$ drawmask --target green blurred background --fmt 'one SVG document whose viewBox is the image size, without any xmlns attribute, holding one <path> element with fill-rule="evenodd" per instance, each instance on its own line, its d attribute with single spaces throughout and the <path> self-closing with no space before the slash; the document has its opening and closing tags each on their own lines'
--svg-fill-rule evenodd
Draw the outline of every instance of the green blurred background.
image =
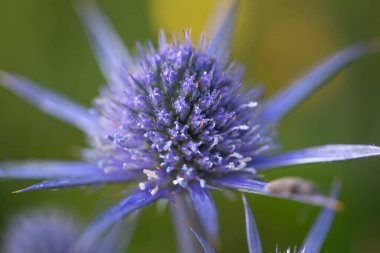
<svg viewBox="0 0 380 253">
<path fill-rule="evenodd" d="M 287 82 L 323 57 L 349 44 L 374 37 L 380 36 L 380 1 L 372 0 L 242 0 L 237 27 L 232 46 L 232 58 L 246 65 L 246 82 L 265 84 L 267 96 L 279 89 Z M 86 105 L 90 105 L 104 81 L 92 55 L 82 28 L 73 8 L 73 1 L 51 0 L 0 0 L 0 68 L 20 73 Z M 290 114 L 280 125 L 279 132 L 285 150 L 329 143 L 363 143 L 380 145 L 380 54 L 364 58 L 347 68 L 324 88 Z M 292 175 L 302 176 L 316 181 L 326 193 L 333 178 L 340 178 L 343 182 L 341 198 L 347 208 L 337 215 L 322 252 L 380 252 L 380 158 L 372 158 L 345 162 L 292 167 L 266 173 L 268 179 Z M 75 159 L 79 148 L 85 145 L 84 136 L 77 130 L 43 114 L 4 89 L 0 89 L 0 161 L 33 158 Z M 201 31 L 215 5 L 224 1 L 198 0 L 152 0 L 140 1 L 105 0 L 99 2 L 113 22 L 128 46 L 133 50 L 135 41 L 156 40 L 158 28 L 163 28 L 169 32 L 181 31 L 191 26 L 195 38 L 199 37 Z M 0 225 L 3 229 L 8 218 L 24 209 L 52 203 L 77 213 L 86 222 L 122 197 L 122 187 L 106 187 L 102 190 L 78 189 L 11 194 L 10 192 L 26 186 L 33 182 L 15 182 L 1 180 L 0 185 Z M 265 252 L 274 252 L 277 244 L 281 249 L 300 244 L 319 208 L 260 196 L 248 196 L 258 224 Z M 169 211 L 158 213 L 154 205 L 144 210 L 129 252 L 176 252 L 174 237 Z M 247 252 L 242 204 L 239 196 L 232 202 L 219 194 L 215 194 L 220 217 L 222 242 L 219 252 Z"/>
</svg>

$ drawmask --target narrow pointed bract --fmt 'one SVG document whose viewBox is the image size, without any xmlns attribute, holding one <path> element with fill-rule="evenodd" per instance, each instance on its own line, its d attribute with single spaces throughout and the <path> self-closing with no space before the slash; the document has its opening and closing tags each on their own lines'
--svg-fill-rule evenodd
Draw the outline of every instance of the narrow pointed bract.
<svg viewBox="0 0 380 253">
<path fill-rule="evenodd" d="M 90 114 L 89 109 L 83 107 L 71 101 L 64 97 L 46 89 L 20 76 L 6 72 L 0 70 L 0 84 L 42 111 L 61 120 L 74 126 L 87 133 L 93 131 L 96 126 L 96 117 Z"/>
<path fill-rule="evenodd" d="M 204 228 L 208 239 L 213 241 L 217 243 L 219 239 L 218 232 L 218 217 L 216 208 L 213 200 L 211 196 L 207 190 L 203 188 L 198 184 L 193 184 L 188 188 L 191 198 L 193 202 L 196 213 L 197 213 L 203 228 Z"/>
<path fill-rule="evenodd" d="M 109 21 L 93 1 L 81 1 L 81 3 L 77 4 L 77 10 L 84 26 L 94 53 L 105 78 L 111 83 L 115 82 L 118 83 L 122 79 L 120 73 L 123 67 L 128 69 L 133 67 L 133 60 L 127 49 Z"/>
<path fill-rule="evenodd" d="M 183 253 L 190 253 L 197 252 L 197 246 L 194 244 L 196 243 L 194 237 L 192 233 L 189 229 L 189 224 L 191 224 L 190 211 L 186 204 L 186 201 L 182 195 L 174 197 L 174 203 L 170 204 L 173 221 L 175 232 L 176 239 L 177 243 L 178 252 Z"/>
<path fill-rule="evenodd" d="M 23 179 L 45 179 L 63 177 L 77 177 L 92 176 L 101 172 L 98 167 L 92 164 L 78 161 L 69 161 L 29 160 L 24 161 L 20 161 L 4 162 L 0 163 L 0 178 Z"/>
<path fill-rule="evenodd" d="M 247 240 L 248 248 L 249 253 L 261 253 L 263 252 L 259 235 L 257 228 L 256 223 L 251 210 L 244 195 L 243 194 L 243 199 L 245 215 L 246 225 Z"/>
<path fill-rule="evenodd" d="M 82 250 L 89 248 L 106 230 L 110 229 L 113 224 L 118 221 L 136 211 L 150 204 L 158 199 L 162 198 L 166 196 L 166 192 L 162 191 L 159 192 L 154 195 L 150 194 L 146 189 L 142 191 L 137 191 L 107 210 L 94 221 L 87 229 L 81 237 L 79 245 L 80 245 Z"/>
<path fill-rule="evenodd" d="M 380 147 L 375 146 L 371 145 L 358 145 L 336 144 L 334 145 L 329 145 L 305 148 L 305 149 L 282 153 L 275 155 L 259 156 L 255 158 L 255 161 L 252 161 L 251 165 L 255 167 L 258 171 L 287 166 L 303 164 L 326 162 L 340 161 L 354 159 L 376 156 L 380 156 Z"/>
<path fill-rule="evenodd" d="M 210 35 L 209 50 L 208 48 L 209 53 L 217 58 L 223 59 L 230 45 L 233 36 L 234 28 L 236 22 L 238 9 L 240 2 L 239 0 L 233 0 L 233 3 L 225 10 L 219 10 L 222 8 L 226 8 L 225 6 L 221 5 L 216 8 L 218 8 L 215 12 L 214 17 L 212 21 L 212 25 L 208 24 L 211 28 Z"/>
<path fill-rule="evenodd" d="M 190 228 L 194 235 L 197 239 L 199 243 L 200 243 L 204 251 L 204 253 L 216 253 L 215 251 L 209 243 L 201 236 L 192 228 Z"/>
<path fill-rule="evenodd" d="M 136 179 L 137 177 L 135 173 L 126 172 L 105 174 L 100 172 L 89 175 L 80 176 L 76 177 L 74 176 L 66 177 L 60 177 L 47 180 L 38 183 L 30 186 L 26 188 L 13 192 L 18 193 L 35 190 L 64 188 L 78 186 L 94 185 L 108 183 L 106 184 L 126 182 L 131 181 Z"/>
<path fill-rule="evenodd" d="M 348 47 L 323 60 L 318 64 L 314 66 L 304 74 L 297 78 L 274 96 L 275 97 L 269 99 L 265 104 L 262 117 L 269 122 L 275 123 L 282 119 L 288 113 L 300 103 L 311 95 L 337 73 L 349 64 L 362 57 L 372 53 L 380 51 L 379 41 L 373 40 L 374 41 L 359 43 Z"/>
<path fill-rule="evenodd" d="M 320 250 L 330 229 L 335 213 L 333 210 L 325 208 L 320 213 L 314 223 L 301 247 L 302 253 L 316 253 L 320 252 Z M 330 196 L 335 199 L 337 199 L 340 191 L 340 183 L 336 182 L 333 186 Z"/>
</svg>

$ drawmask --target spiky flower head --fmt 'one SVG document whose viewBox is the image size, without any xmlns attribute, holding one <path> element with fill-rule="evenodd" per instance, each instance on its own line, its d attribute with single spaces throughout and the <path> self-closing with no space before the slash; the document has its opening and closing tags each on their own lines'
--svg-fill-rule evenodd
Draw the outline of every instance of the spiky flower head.
<svg viewBox="0 0 380 253">
<path fill-rule="evenodd" d="M 2 236 L 2 252 L 7 253 L 74 253 L 101 253 L 110 252 L 114 253 L 121 252 L 125 252 L 129 239 L 129 234 L 133 229 L 133 225 L 129 220 L 128 229 L 126 223 L 115 227 L 85 250 L 81 250 L 80 236 L 83 230 L 77 217 L 69 214 L 60 209 L 49 207 L 24 211 L 23 213 L 11 218 L 9 222 L 6 230 Z"/>
<path fill-rule="evenodd" d="M 210 179 L 232 172 L 243 172 L 254 173 L 254 168 L 247 165 L 254 156 L 271 149 L 273 141 L 259 123 L 259 93 L 256 88 L 242 95 L 241 87 L 242 69 L 234 64 L 227 66 L 210 55 L 205 46 L 195 47 L 190 40 L 190 34 L 186 31 L 184 41 L 175 40 L 168 44 L 162 34 L 158 51 L 151 47 L 140 50 L 140 54 L 136 59 L 137 64 L 132 70 L 119 74 L 126 80 L 119 85 L 108 86 L 96 101 L 97 110 L 99 114 L 99 134 L 90 137 L 94 148 L 85 153 L 87 158 L 96 162 L 106 171 L 129 171 L 146 174 L 146 178 L 139 184 L 141 190 L 147 189 L 153 196 L 161 189 L 170 189 L 174 191 L 196 184 L 205 189 Z"/>
<path fill-rule="evenodd" d="M 3 247 L 1 252 L 12 253 L 23 253 L 27 252 L 34 253 L 68 253 L 75 244 L 77 239 L 79 238 L 80 230 L 77 222 L 58 211 L 53 210 L 45 211 L 33 211 L 12 218 L 8 225 L 8 228 L 3 237 Z"/>
<path fill-rule="evenodd" d="M 341 51 L 323 61 L 269 100 L 261 100 L 261 88 L 242 90 L 242 69 L 237 63 L 229 63 L 227 51 L 237 10 L 237 3 L 219 17 L 209 39 L 204 38 L 197 44 L 192 41 L 189 32 L 185 32 L 183 40 L 175 37 L 167 42 L 165 36 L 161 33 L 158 49 L 151 44 L 138 47 L 139 54 L 134 56 L 125 48 L 108 21 L 94 4 L 86 3 L 78 9 L 101 69 L 108 83 L 94 103 L 94 107 L 90 110 L 42 88 L 19 76 L 4 72 L 0 74 L 0 81 L 8 88 L 46 112 L 59 118 L 81 129 L 88 136 L 89 146 L 83 153 L 84 161 L 77 162 L 43 161 L 11 162 L 1 164 L 0 176 L 6 178 L 43 178 L 47 180 L 24 189 L 22 191 L 104 183 L 131 182 L 136 186 L 133 193 L 101 215 L 85 234 L 83 241 L 90 241 L 112 224 L 135 211 L 162 198 L 168 198 L 178 203 L 179 191 L 189 196 L 208 240 L 217 240 L 218 228 L 216 207 L 208 190 L 230 188 L 240 191 L 262 194 L 336 208 L 337 202 L 318 193 L 310 182 L 300 179 L 279 179 L 267 183 L 258 174 L 264 170 L 289 165 L 352 159 L 380 154 L 380 147 L 364 145 L 331 145 L 316 147 L 285 153 L 278 153 L 274 130 L 279 121 L 299 103 L 323 84 L 329 77 L 354 60 L 377 50 L 377 45 L 372 42 L 356 44 Z M 175 213 L 183 213 L 188 206 L 176 205 Z"/>
</svg>

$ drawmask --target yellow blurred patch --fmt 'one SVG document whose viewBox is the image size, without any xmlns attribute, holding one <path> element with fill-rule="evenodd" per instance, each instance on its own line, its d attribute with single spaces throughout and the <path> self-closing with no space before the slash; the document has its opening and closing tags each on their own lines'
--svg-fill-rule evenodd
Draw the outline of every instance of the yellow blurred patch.
<svg viewBox="0 0 380 253">
<path fill-rule="evenodd" d="M 202 0 L 183 0 L 179 1 L 173 0 L 152 0 L 149 6 L 153 23 L 153 27 L 166 29 L 164 30 L 169 33 L 177 32 L 181 32 L 185 29 L 191 28 L 193 39 L 199 38 L 210 18 L 213 14 L 213 11 L 216 5 L 226 2 L 232 2 L 227 0 L 222 1 Z"/>
</svg>

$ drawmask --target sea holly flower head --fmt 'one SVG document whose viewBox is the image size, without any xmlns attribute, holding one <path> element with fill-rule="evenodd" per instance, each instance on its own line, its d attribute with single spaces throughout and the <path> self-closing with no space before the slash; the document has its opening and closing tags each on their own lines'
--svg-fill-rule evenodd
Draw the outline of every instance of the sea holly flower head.
<svg viewBox="0 0 380 253">
<path fill-rule="evenodd" d="M 207 238 L 216 241 L 218 232 L 217 212 L 210 193 L 211 189 L 222 190 L 226 188 L 284 198 L 337 209 L 338 203 L 332 199 L 322 195 L 312 187 L 298 187 L 311 184 L 303 180 L 279 179 L 269 183 L 260 177 L 260 171 L 290 165 L 350 159 L 380 155 L 380 147 L 368 145 L 330 145 L 283 153 L 279 152 L 275 129 L 278 122 L 299 103 L 323 84 L 330 77 L 350 62 L 378 50 L 378 45 L 372 41 L 353 45 L 329 57 L 268 100 L 262 100 L 262 89 L 258 87 L 244 91 L 242 82 L 243 72 L 241 65 L 228 60 L 228 47 L 238 6 L 236 1 L 226 13 L 220 15 L 208 39 L 204 36 L 198 44 L 193 42 L 188 31 L 184 32 L 184 38 L 173 37 L 169 40 L 161 32 L 157 48 L 150 42 L 146 46 L 138 45 L 138 55 L 131 55 L 117 35 L 110 23 L 92 2 L 84 2 L 78 9 L 100 67 L 108 84 L 94 101 L 94 107 L 90 110 L 39 86 L 20 76 L 5 72 L 0 72 L 0 83 L 42 110 L 82 130 L 87 136 L 88 146 L 83 152 L 83 161 L 43 161 L 9 162 L 0 164 L 0 177 L 7 178 L 48 179 L 19 191 L 60 188 L 87 185 L 132 182 L 135 186 L 133 193 L 108 210 L 93 223 L 83 237 L 84 242 L 91 240 L 124 217 L 164 197 L 178 202 L 184 192 L 190 198 Z M 174 212 L 185 213 L 186 205 L 178 205 Z"/>
<path fill-rule="evenodd" d="M 96 107 L 99 112 L 99 129 L 96 135 L 91 136 L 93 148 L 85 153 L 89 161 L 97 163 L 104 171 L 121 171 L 142 172 L 145 176 L 139 184 L 140 190 L 148 190 L 153 196 L 161 189 L 170 189 L 174 191 L 191 187 L 194 183 L 204 190 L 210 178 L 236 171 L 252 172 L 253 168 L 246 164 L 251 161 L 253 156 L 271 148 L 273 140 L 262 128 L 254 115 L 258 113 L 259 104 L 257 90 L 250 91 L 246 96 L 240 94 L 242 71 L 238 66 L 232 65 L 226 66 L 208 54 L 207 48 L 197 48 L 190 42 L 190 35 L 187 31 L 183 42 L 175 40 L 168 44 L 161 35 L 158 50 L 152 48 L 140 49 L 139 63 L 129 73 L 120 73 L 126 80 L 120 85 L 109 86 L 96 101 Z"/>
<path fill-rule="evenodd" d="M 33 211 L 16 217 L 12 217 L 3 236 L 3 248 L 2 252 L 15 253 L 29 252 L 34 253 L 50 253 L 69 252 L 79 237 L 80 231 L 78 223 L 57 211 L 48 210 L 50 211 Z"/>
<path fill-rule="evenodd" d="M 70 253 L 74 252 L 81 253 L 85 253 L 124 252 L 128 243 L 128 232 L 132 231 L 133 225 L 126 229 L 126 224 L 116 226 L 107 234 L 91 246 L 88 250 L 82 251 L 77 250 L 80 236 L 83 231 L 79 221 L 73 216 L 68 214 L 62 210 L 54 208 L 41 208 L 43 209 L 29 210 L 10 219 L 6 230 L 2 236 L 2 252 L 11 253 Z"/>
</svg>

